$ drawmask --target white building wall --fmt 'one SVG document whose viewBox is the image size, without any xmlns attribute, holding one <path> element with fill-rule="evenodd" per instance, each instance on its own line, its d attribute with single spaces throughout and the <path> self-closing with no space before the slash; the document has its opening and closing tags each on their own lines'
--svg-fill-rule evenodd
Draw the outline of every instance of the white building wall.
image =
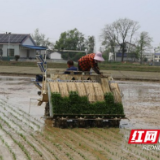
<svg viewBox="0 0 160 160">
<path fill-rule="evenodd" d="M 30 38 L 29 36 L 22 44 L 23 45 L 30 45 L 35 46 L 31 39 Z"/>
<path fill-rule="evenodd" d="M 50 54 L 50 59 L 62 59 L 61 54 L 57 52 L 54 52 Z"/>
<path fill-rule="evenodd" d="M 30 50 L 29 53 L 29 57 L 34 58 L 36 58 L 36 50 Z"/>
<path fill-rule="evenodd" d="M 7 49 L 14 49 L 14 55 L 19 55 L 19 44 L 3 44 L 3 49 L 2 47 L 3 53 L 3 57 L 7 57 Z"/>
<path fill-rule="evenodd" d="M 25 49 L 20 49 L 20 58 L 26 58 L 27 56 L 27 50 Z"/>
<path fill-rule="evenodd" d="M 20 58 L 27 58 L 27 49 L 20 49 Z M 36 50 L 28 49 L 29 51 L 29 58 L 35 58 L 36 54 Z"/>
</svg>

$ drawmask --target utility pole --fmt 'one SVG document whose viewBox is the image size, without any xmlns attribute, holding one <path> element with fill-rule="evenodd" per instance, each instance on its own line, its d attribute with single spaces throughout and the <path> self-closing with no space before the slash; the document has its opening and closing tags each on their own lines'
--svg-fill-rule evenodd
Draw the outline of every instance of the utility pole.
<svg viewBox="0 0 160 160">
<path fill-rule="evenodd" d="M 10 38 L 11 32 L 6 33 L 8 32 L 5 33 L 9 35 L 8 38 L 8 42 L 7 53 L 7 57 L 10 57 L 10 50 L 9 52 L 10 44 Z"/>
</svg>

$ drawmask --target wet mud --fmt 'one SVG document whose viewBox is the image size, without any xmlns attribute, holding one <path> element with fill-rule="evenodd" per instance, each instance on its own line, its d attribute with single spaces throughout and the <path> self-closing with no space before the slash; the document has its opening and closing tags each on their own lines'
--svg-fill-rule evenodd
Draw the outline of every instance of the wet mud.
<svg viewBox="0 0 160 160">
<path fill-rule="evenodd" d="M 129 145 L 128 141 L 130 130 L 134 128 L 139 129 L 151 129 L 151 128 L 155 129 L 159 128 L 160 94 L 160 84 L 156 82 L 116 81 L 118 82 L 123 95 L 123 103 L 126 116 L 129 120 L 122 120 L 119 128 L 96 128 L 84 129 L 82 128 L 66 129 L 53 128 L 52 121 L 43 119 L 44 109 L 44 105 L 40 106 L 37 106 L 37 100 L 39 97 L 37 94 L 38 89 L 30 82 L 30 78 L 24 77 L 9 77 L 1 76 L 0 79 L 0 149 L 0 159 L 7 160 L 49 160 L 123 160 L 143 160 L 149 159 L 158 160 L 160 157 L 159 151 L 147 151 L 142 149 L 142 145 Z"/>
</svg>

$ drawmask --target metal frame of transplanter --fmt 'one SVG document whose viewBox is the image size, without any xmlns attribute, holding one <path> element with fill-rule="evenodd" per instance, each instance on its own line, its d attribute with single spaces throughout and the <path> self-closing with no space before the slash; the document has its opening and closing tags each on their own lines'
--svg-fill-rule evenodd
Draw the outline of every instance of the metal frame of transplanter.
<svg viewBox="0 0 160 160">
<path fill-rule="evenodd" d="M 86 126 L 95 127 L 104 127 L 109 126 L 118 127 L 121 119 L 126 119 L 124 114 L 111 114 L 80 114 L 82 115 L 74 114 L 53 114 L 53 108 L 51 102 L 51 92 L 56 92 L 55 89 L 57 88 L 61 88 L 64 83 L 66 83 L 67 88 L 63 88 L 63 92 L 69 92 L 68 88 L 71 83 L 76 86 L 76 87 L 78 91 L 80 93 L 82 88 L 78 86 L 78 83 L 88 88 L 86 94 L 89 94 L 87 98 L 92 99 L 92 94 L 96 93 L 96 96 L 100 96 L 100 91 L 99 93 L 97 88 L 95 93 L 90 90 L 95 90 L 94 87 L 99 85 L 102 91 L 103 89 L 103 93 L 101 90 L 101 95 L 105 95 L 104 94 L 107 90 L 111 92 L 117 96 L 118 93 L 119 97 L 118 101 L 121 101 L 121 94 L 118 86 L 119 85 L 114 82 L 112 76 L 108 75 L 104 78 L 99 77 L 101 76 L 94 75 L 90 75 L 88 72 L 84 73 L 78 71 L 75 75 L 73 71 L 72 70 L 70 74 L 60 74 L 60 72 L 54 73 L 55 74 L 50 74 L 50 78 L 47 79 L 47 73 L 51 72 L 53 70 L 49 69 L 47 71 L 46 52 L 45 53 L 45 58 L 43 59 L 42 55 L 37 55 L 36 57 L 37 61 L 37 65 L 40 69 L 43 75 L 42 83 L 42 87 L 40 84 L 41 83 L 34 79 L 32 79 L 32 82 L 36 85 L 38 89 L 40 89 L 41 94 L 39 94 L 42 98 L 38 100 L 38 105 L 40 105 L 44 102 L 46 102 L 45 113 L 46 117 L 54 119 L 54 125 L 57 127 L 88 127 Z M 94 100 L 98 101 L 98 97 Z"/>
</svg>

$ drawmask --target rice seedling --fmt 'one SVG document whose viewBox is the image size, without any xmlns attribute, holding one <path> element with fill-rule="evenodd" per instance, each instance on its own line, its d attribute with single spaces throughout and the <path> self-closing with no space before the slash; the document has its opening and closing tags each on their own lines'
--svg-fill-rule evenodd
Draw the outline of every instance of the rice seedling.
<svg viewBox="0 0 160 160">
<path fill-rule="evenodd" d="M 0 139 L 4 145 L 8 148 L 9 152 L 12 154 L 13 160 L 16 160 L 16 155 L 15 154 L 12 150 L 10 146 L 6 143 L 2 137 L 1 135 L 0 138 Z M 3 157 L 2 156 L 2 158 L 3 158 Z"/>
<path fill-rule="evenodd" d="M 1 123 L 0 122 L 0 127 L 6 134 L 10 136 L 10 137 L 14 142 L 14 143 L 18 145 L 25 154 L 28 160 L 31 160 L 30 154 L 29 153 L 22 144 L 15 139 L 13 138 L 12 134 L 7 131 L 7 130 L 2 127 Z M 0 116 L 0 118 L 3 122 L 3 118 L 2 120 Z M 5 122 L 5 121 L 4 120 L 4 122 Z M 6 124 L 7 124 L 7 123 L 6 122 Z"/>
<path fill-rule="evenodd" d="M 49 148 L 43 143 L 38 139 L 31 133 L 30 135 L 41 145 L 45 148 L 46 148 L 46 150 L 50 152 L 55 158 L 56 160 L 60 160 L 59 159 L 56 155 L 54 151 Z"/>
<path fill-rule="evenodd" d="M 76 149 L 72 147 L 69 143 L 65 142 L 66 146 L 67 146 L 75 152 L 76 152 L 81 156 L 84 160 L 88 160 L 87 159 L 84 155 L 85 154 L 83 154 L 80 152 L 79 151 L 78 153 Z"/>
<path fill-rule="evenodd" d="M 29 118 L 25 117 L 26 120 L 27 120 L 39 128 L 40 128 L 40 125 L 36 123 L 35 122 L 30 120 Z M 20 116 L 23 117 L 24 117 L 23 115 L 18 112 L 14 109 L 12 109 L 14 108 L 9 106 L 9 105 L 6 106 L 9 108 Z M 25 111 L 24 113 L 26 113 Z"/>
</svg>

